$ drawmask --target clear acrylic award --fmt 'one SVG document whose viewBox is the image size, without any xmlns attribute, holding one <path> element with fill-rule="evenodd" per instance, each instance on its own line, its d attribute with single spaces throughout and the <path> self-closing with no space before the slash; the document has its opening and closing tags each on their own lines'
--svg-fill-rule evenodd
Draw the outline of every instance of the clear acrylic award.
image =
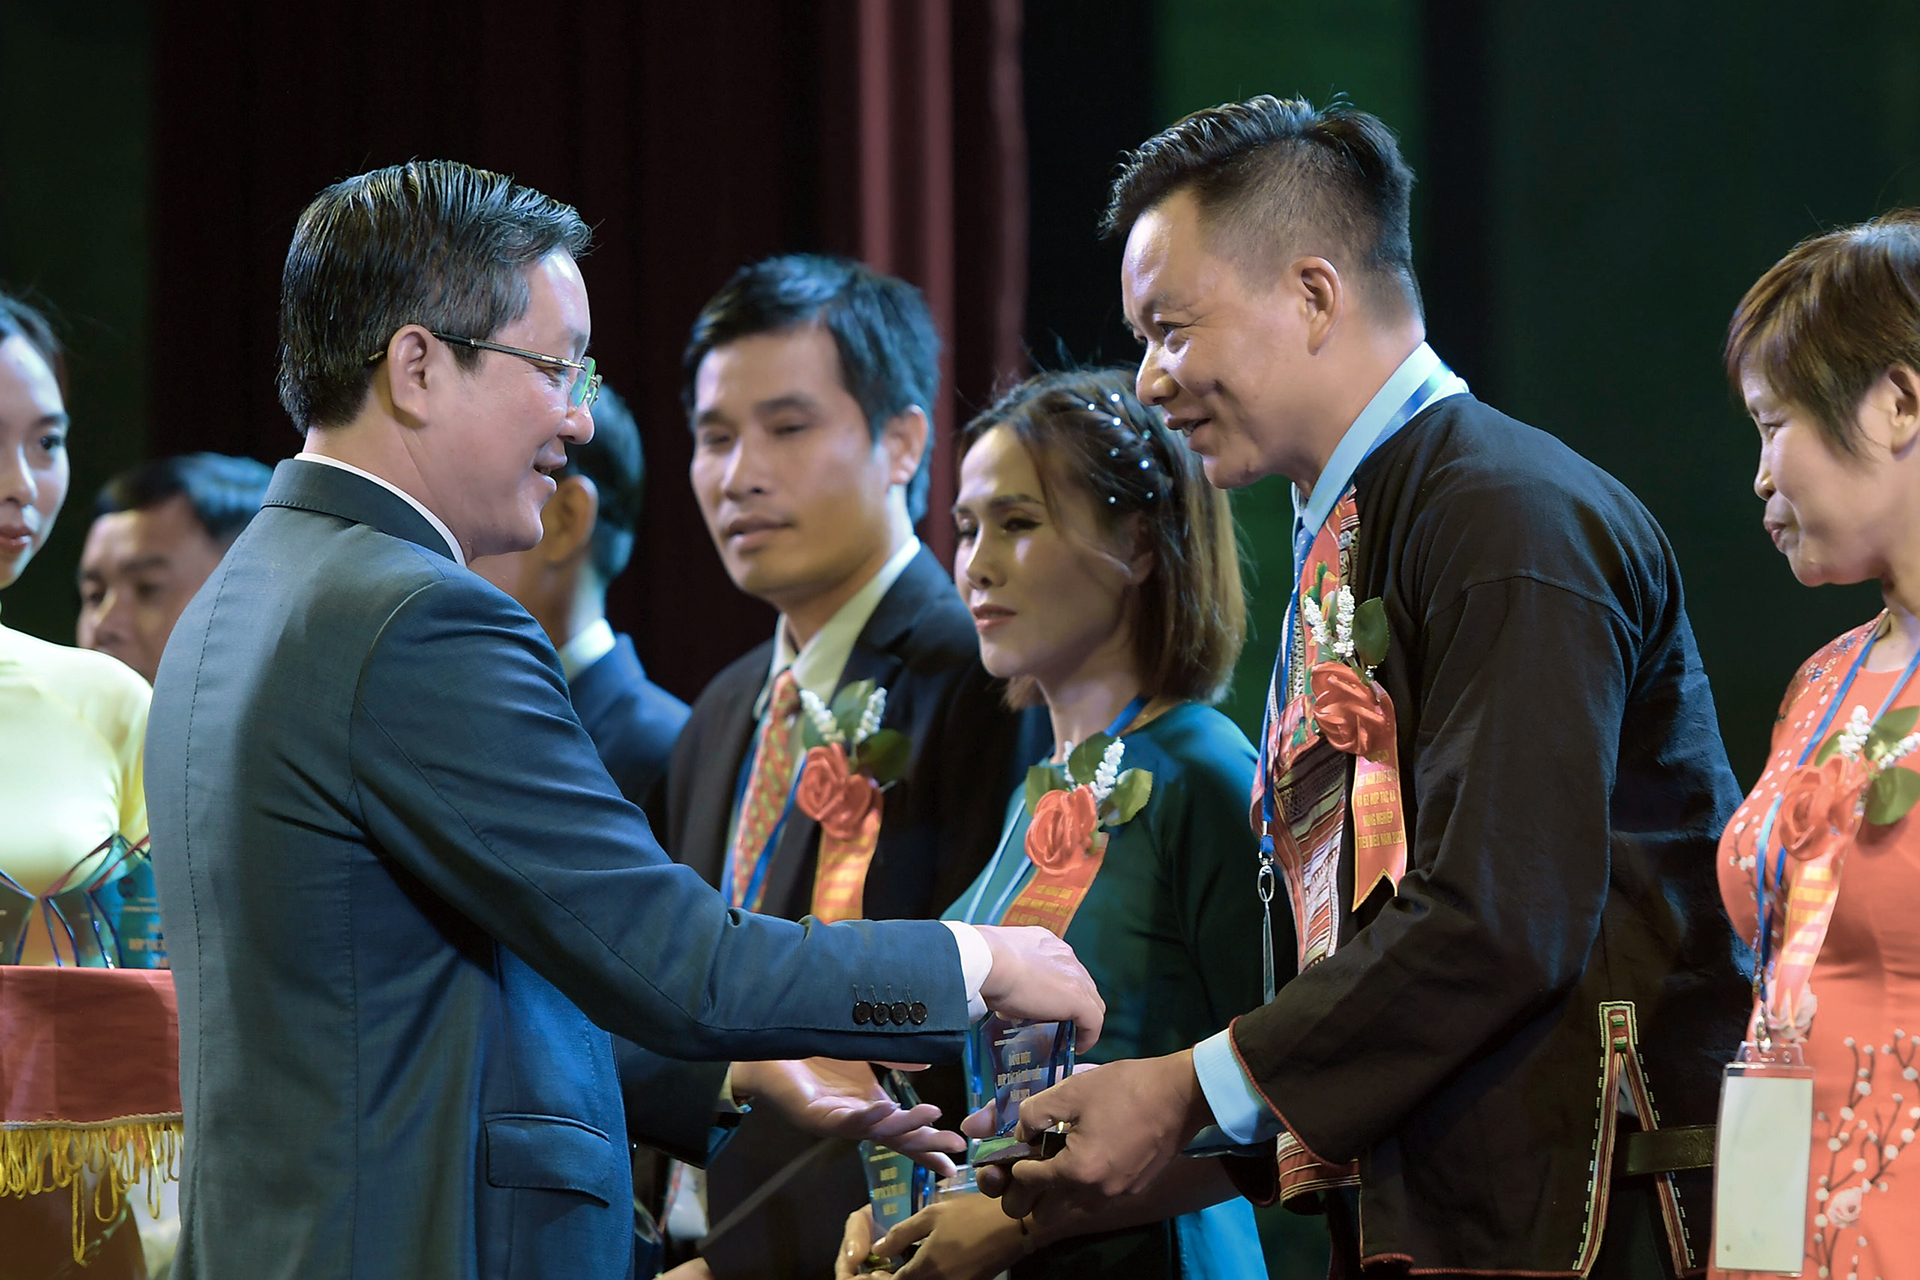
<svg viewBox="0 0 1920 1280">
<path fill-rule="evenodd" d="M 966 1064 L 970 1107 L 975 1111 L 992 1106 L 993 1136 L 971 1142 L 968 1163 L 979 1166 L 1043 1153 L 1014 1138 L 1022 1101 L 1067 1078 L 1074 1069 L 1074 1026 L 1071 1021 L 1029 1022 L 990 1015 L 974 1026 L 967 1042 Z"/>
<path fill-rule="evenodd" d="M 133 968 L 168 968 L 160 927 L 159 910 L 147 840 L 131 846 L 117 834 L 83 858 L 49 889 L 40 904 L 54 946 L 56 962 L 84 967 Z"/>
<path fill-rule="evenodd" d="M 915 1163 L 913 1159 L 875 1142 L 867 1141 L 859 1144 L 868 1187 L 873 1217 L 873 1239 L 878 1240 L 932 1201 L 936 1179 L 933 1171 Z M 883 1089 L 901 1108 L 906 1109 L 919 1105 L 920 1099 L 903 1074 L 889 1069 L 882 1077 Z M 903 1260 L 885 1258 L 875 1255 L 867 1259 L 866 1271 L 891 1270 Z"/>
</svg>

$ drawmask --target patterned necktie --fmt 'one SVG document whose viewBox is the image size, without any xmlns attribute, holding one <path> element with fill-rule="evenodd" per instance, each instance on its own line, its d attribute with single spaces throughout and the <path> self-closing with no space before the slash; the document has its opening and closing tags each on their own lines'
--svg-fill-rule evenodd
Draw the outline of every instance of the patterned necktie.
<svg viewBox="0 0 1920 1280">
<path fill-rule="evenodd" d="M 752 901 L 746 901 L 758 868 L 767 855 L 769 841 L 787 806 L 794 778 L 794 723 L 800 704 L 798 686 L 789 668 L 775 678 L 767 712 L 758 731 L 749 783 L 742 798 L 732 849 L 732 884 L 728 886 L 730 905 L 757 911 L 764 893 L 764 882 L 755 890 Z"/>
</svg>

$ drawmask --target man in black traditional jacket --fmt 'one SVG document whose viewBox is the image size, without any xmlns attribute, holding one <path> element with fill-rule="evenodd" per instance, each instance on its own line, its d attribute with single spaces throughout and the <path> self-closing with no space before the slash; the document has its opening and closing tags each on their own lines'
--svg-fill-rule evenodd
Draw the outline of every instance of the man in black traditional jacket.
<svg viewBox="0 0 1920 1280">
<path fill-rule="evenodd" d="M 1207 1124 L 1244 1143 L 1279 1138 L 1279 1173 L 1299 1179 L 1328 1214 L 1336 1275 L 1467 1274 L 1658 1276 L 1705 1266 L 1712 1122 L 1721 1065 L 1741 1038 L 1751 958 L 1728 924 L 1714 883 L 1714 842 L 1740 795 L 1727 765 L 1669 544 L 1650 514 L 1624 487 L 1557 441 L 1478 402 L 1427 345 L 1407 226 L 1411 176 L 1384 124 L 1362 112 L 1261 97 L 1196 113 L 1145 143 L 1115 179 L 1106 229 L 1127 236 L 1121 295 L 1143 345 L 1139 396 L 1166 409 L 1223 488 L 1280 473 L 1295 482 L 1297 562 L 1328 528 L 1354 601 L 1380 600 L 1389 644 L 1373 676 L 1395 711 L 1406 861 L 1382 883 L 1376 857 L 1356 859 L 1352 755 L 1327 770 L 1336 855 L 1317 884 L 1295 864 L 1277 898 L 1333 905 L 1322 944 L 1271 1001 L 1190 1052 L 1094 1070 L 1028 1102 L 1023 1125 L 1072 1124 L 1063 1155 L 1019 1165 L 1005 1194 L 1008 1213 L 1071 1216 L 1100 1197 L 1147 1193 L 1166 1161 Z M 1263 746 L 1264 820 L 1287 869 L 1302 813 L 1318 801 L 1281 770 L 1277 734 Z M 1304 705 L 1308 625 L 1295 606 L 1269 703 L 1270 728 Z M 1270 1156 L 1240 1182 L 1255 1199 L 1280 1191 Z"/>
</svg>

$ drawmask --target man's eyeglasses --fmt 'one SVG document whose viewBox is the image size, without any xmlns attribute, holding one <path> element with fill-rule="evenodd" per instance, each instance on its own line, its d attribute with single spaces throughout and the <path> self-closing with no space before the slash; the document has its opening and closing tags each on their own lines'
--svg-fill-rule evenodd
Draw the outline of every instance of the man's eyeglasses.
<svg viewBox="0 0 1920 1280">
<path fill-rule="evenodd" d="M 568 386 L 568 403 L 570 411 L 589 409 L 597 399 L 603 380 L 597 373 L 595 360 L 590 356 L 579 361 L 476 339 L 429 330 L 430 335 L 443 342 L 512 355 L 540 364 L 562 367 L 574 372 Z M 387 354 L 383 349 L 368 357 L 367 364 L 377 363 Z"/>
</svg>

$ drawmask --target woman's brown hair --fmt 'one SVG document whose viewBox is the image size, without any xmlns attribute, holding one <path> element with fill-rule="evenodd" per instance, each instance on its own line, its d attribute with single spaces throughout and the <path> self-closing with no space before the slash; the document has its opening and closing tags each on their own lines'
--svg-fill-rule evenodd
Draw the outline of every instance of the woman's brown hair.
<svg viewBox="0 0 1920 1280">
<path fill-rule="evenodd" d="M 1134 653 L 1145 696 L 1213 703 L 1223 694 L 1245 638 L 1245 608 L 1235 527 L 1227 497 L 1207 482 L 1198 459 L 1165 424 L 1163 415 L 1135 399 L 1130 373 L 1118 370 L 1070 370 L 1035 375 L 1011 389 L 968 424 L 961 437 L 961 457 L 986 433 L 1003 425 L 1026 448 L 1040 477 L 1044 498 L 1052 508 L 1055 494 L 1068 487 L 1088 494 L 1104 531 L 1116 532 L 1134 515 L 1153 568 L 1136 588 L 1132 615 Z M 1039 695 L 1030 680 L 1014 680 L 1008 698 L 1016 706 L 1034 705 Z"/>
<path fill-rule="evenodd" d="M 1858 456 L 1857 410 L 1870 387 L 1897 364 L 1920 371 L 1920 210 L 1897 210 L 1875 219 L 1803 240 L 1748 289 L 1733 315 L 1725 348 L 1725 371 L 1738 396 L 1744 374 L 1756 374 L 1776 397 L 1809 413 L 1837 454 Z"/>
</svg>

